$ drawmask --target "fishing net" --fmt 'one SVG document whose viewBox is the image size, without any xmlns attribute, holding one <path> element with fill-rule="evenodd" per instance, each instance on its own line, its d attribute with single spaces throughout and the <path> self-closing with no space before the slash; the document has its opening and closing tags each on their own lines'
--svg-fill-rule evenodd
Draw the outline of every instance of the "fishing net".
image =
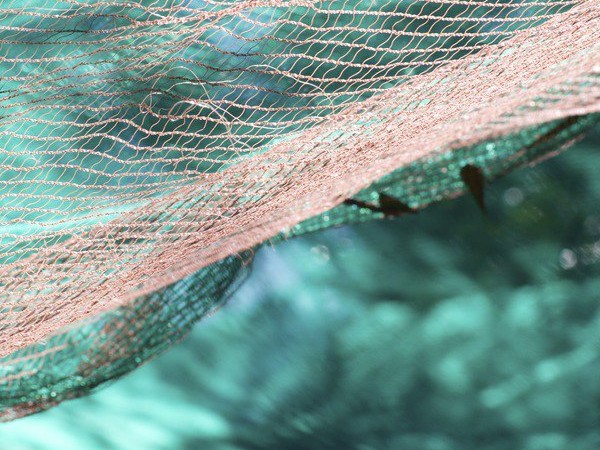
<svg viewBox="0 0 600 450">
<path fill-rule="evenodd" d="M 289 0 L 245 1 L 182 0 L 126 1 L 2 1 L 0 19 L 0 419 L 8 420 L 47 408 L 126 373 L 180 340 L 198 319 L 214 311 L 237 287 L 259 245 L 335 225 L 384 217 L 383 199 L 393 197 L 412 210 L 461 194 L 467 188 L 461 173 L 466 166 L 478 167 L 487 180 L 566 148 L 598 122 L 600 109 L 600 5 L 596 0 L 572 1 L 350 0 L 328 1 Z"/>
</svg>

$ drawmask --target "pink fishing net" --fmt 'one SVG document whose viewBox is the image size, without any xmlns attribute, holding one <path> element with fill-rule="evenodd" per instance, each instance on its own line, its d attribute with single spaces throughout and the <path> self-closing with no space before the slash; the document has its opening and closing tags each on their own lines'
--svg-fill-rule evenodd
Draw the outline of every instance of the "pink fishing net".
<svg viewBox="0 0 600 450">
<path fill-rule="evenodd" d="M 593 124 L 600 109 L 600 3 L 596 1 L 465 1 L 455 0 L 380 1 L 344 0 L 329 2 L 305 1 L 38 1 L 1 3 L 0 19 L 0 285 L 0 417 L 9 419 L 45 408 L 128 371 L 178 340 L 195 320 L 212 310 L 233 289 L 254 248 L 265 241 L 374 215 L 342 204 L 346 199 L 388 189 L 416 208 L 463 191 L 458 172 L 467 163 L 476 163 L 490 177 L 564 147 Z"/>
</svg>

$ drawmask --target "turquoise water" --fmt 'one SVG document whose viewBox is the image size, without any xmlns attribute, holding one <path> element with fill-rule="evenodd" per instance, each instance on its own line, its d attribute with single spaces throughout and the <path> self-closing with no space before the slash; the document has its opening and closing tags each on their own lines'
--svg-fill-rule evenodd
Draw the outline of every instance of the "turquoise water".
<svg viewBox="0 0 600 450">
<path fill-rule="evenodd" d="M 523 169 L 488 186 L 489 219 L 482 216 L 470 197 L 431 206 L 417 216 L 331 229 L 260 250 L 251 277 L 223 309 L 197 325 L 189 337 L 171 351 L 88 398 L 69 401 L 49 411 L 0 426 L 0 449 L 334 449 L 397 449 L 418 450 L 489 449 L 561 450 L 600 448 L 600 224 L 599 133 L 563 155 L 531 169 Z"/>
</svg>

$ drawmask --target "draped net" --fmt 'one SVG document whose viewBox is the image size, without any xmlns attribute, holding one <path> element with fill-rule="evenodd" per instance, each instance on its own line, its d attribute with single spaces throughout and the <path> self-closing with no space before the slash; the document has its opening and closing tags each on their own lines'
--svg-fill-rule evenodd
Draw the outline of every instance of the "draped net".
<svg viewBox="0 0 600 450">
<path fill-rule="evenodd" d="M 121 376 L 179 340 L 198 319 L 215 310 L 239 284 L 258 245 L 334 225 L 382 217 L 383 213 L 343 201 L 352 198 L 377 205 L 382 192 L 415 208 L 458 195 L 466 189 L 459 172 L 467 163 L 478 166 L 488 180 L 565 148 L 597 123 L 600 110 L 600 4 L 595 0 L 410 0 L 267 1 L 159 0 L 149 1 L 7 0 L 0 7 L 0 419 L 11 420 L 86 393 L 103 382 Z"/>
</svg>

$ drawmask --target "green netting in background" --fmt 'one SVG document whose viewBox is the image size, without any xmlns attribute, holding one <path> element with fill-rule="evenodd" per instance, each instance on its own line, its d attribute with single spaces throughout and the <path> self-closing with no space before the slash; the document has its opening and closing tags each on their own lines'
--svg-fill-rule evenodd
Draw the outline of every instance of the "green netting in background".
<svg viewBox="0 0 600 450">
<path fill-rule="evenodd" d="M 532 168 L 523 168 L 486 186 L 489 217 L 485 219 L 470 196 L 432 205 L 417 215 L 334 228 L 287 241 L 257 252 L 251 276 L 219 313 L 200 322 L 181 344 L 151 363 L 98 393 L 0 427 L 0 438 L 6 448 L 24 450 L 132 449 L 165 450 L 332 449 L 425 450 L 596 450 L 599 444 L 600 280 L 600 222 L 599 131 L 567 152 Z"/>
</svg>

